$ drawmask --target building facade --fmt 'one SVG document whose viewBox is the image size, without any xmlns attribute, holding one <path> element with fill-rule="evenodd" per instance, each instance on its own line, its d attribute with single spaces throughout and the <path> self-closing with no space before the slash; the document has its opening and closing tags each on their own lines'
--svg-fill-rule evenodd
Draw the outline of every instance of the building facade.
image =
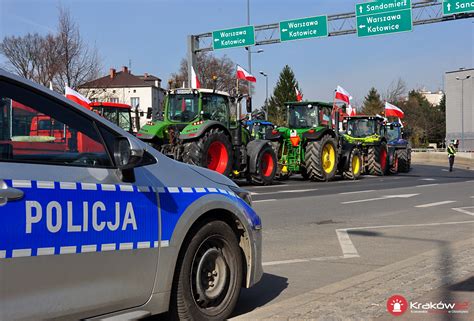
<svg viewBox="0 0 474 321">
<path fill-rule="evenodd" d="M 440 103 L 444 94 L 444 92 L 442 91 L 433 92 L 425 90 L 420 90 L 419 93 L 433 106 L 438 106 Z"/>
<path fill-rule="evenodd" d="M 474 107 L 474 69 L 462 69 L 456 71 L 446 72 L 445 77 L 446 107 L 446 138 L 448 141 L 459 140 L 459 150 L 474 151 L 474 115 L 473 111 Z M 464 136 L 464 145 L 463 143 Z"/>
<path fill-rule="evenodd" d="M 91 81 L 78 86 L 78 91 L 92 101 L 100 101 L 115 102 L 127 104 L 132 107 L 132 115 L 134 130 L 137 131 L 149 120 L 153 110 L 161 112 L 165 91 L 161 86 L 161 79 L 147 73 L 143 75 L 133 75 L 129 69 L 124 66 L 121 71 L 111 68 L 108 75 Z"/>
</svg>

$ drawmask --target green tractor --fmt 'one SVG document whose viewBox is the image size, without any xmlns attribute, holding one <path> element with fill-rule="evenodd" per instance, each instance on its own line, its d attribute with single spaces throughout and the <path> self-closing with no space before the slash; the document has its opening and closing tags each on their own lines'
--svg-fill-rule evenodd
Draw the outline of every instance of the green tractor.
<svg viewBox="0 0 474 321">
<path fill-rule="evenodd" d="M 137 137 L 153 146 L 166 155 L 177 160 L 214 170 L 226 176 L 232 176 L 236 178 L 245 177 L 254 184 L 263 185 L 269 184 L 273 181 L 276 170 L 276 155 L 269 140 L 253 139 L 242 123 L 237 117 L 240 113 L 240 104 L 244 96 L 232 97 L 227 93 L 210 89 L 176 89 L 169 91 L 165 99 L 163 120 L 154 121 L 142 127 Z M 247 113 L 251 106 L 251 99 L 247 96 Z"/>
<path fill-rule="evenodd" d="M 394 147 L 388 144 L 387 137 L 388 137 L 385 118 L 378 116 L 373 116 L 359 115 L 344 118 L 345 132 L 342 137 L 345 142 L 352 144 L 356 144 L 362 153 L 363 163 L 363 173 L 368 174 L 382 176 L 390 173 L 394 174 L 398 172 L 398 156 Z"/>
<path fill-rule="evenodd" d="M 359 151 L 353 143 L 340 144 L 338 131 L 333 129 L 338 122 L 338 112 L 333 112 L 333 104 L 321 102 L 306 102 L 287 102 L 287 127 L 279 127 L 275 129 L 269 129 L 266 135 L 267 139 L 271 140 L 278 157 L 277 179 L 287 179 L 290 175 L 298 173 L 302 175 L 304 179 L 309 179 L 313 181 L 328 181 L 334 179 L 337 172 L 349 179 L 356 179 L 360 176 L 361 166 L 361 159 Z"/>
</svg>

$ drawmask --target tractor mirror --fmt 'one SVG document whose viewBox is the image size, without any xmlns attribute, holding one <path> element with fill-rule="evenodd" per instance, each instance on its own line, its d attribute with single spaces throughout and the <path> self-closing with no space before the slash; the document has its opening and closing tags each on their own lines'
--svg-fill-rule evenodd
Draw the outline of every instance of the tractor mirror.
<svg viewBox="0 0 474 321">
<path fill-rule="evenodd" d="M 252 111 L 252 99 L 249 95 L 246 99 L 246 109 L 247 113 L 251 113 Z"/>
<path fill-rule="evenodd" d="M 152 117 L 153 111 L 151 107 L 150 106 L 147 110 L 147 114 L 146 117 L 147 119 L 151 119 Z"/>
</svg>

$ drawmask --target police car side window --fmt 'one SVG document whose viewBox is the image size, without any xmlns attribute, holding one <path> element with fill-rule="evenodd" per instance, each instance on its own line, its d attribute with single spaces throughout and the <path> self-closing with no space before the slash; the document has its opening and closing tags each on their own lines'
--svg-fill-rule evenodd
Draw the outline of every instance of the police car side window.
<svg viewBox="0 0 474 321">
<path fill-rule="evenodd" d="M 77 112 L 73 108 L 9 83 L 1 83 L 0 90 L 0 161 L 50 164 L 87 167 L 112 167 L 111 159 L 103 143 L 94 121 Z"/>
</svg>

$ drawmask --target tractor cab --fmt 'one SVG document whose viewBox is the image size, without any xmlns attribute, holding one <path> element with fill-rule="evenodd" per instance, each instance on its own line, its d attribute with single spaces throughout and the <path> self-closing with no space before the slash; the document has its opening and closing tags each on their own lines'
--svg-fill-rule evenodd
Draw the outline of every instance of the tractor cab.
<svg viewBox="0 0 474 321">
<path fill-rule="evenodd" d="M 314 102 L 291 102 L 287 103 L 288 113 L 288 127 L 294 129 L 305 129 L 314 128 L 322 126 L 330 126 L 331 124 L 332 105 L 328 103 Z"/>
<path fill-rule="evenodd" d="M 385 137 L 386 135 L 385 118 L 378 116 L 353 116 L 351 117 L 347 117 L 346 134 L 345 136 L 350 137 L 356 139 L 363 139 L 369 137 L 374 137 L 374 139 L 378 137 Z"/>
<path fill-rule="evenodd" d="M 107 119 L 121 128 L 130 133 L 133 133 L 132 121 L 131 112 L 131 106 L 126 104 L 119 103 L 105 102 L 91 102 L 90 105 L 92 111 L 94 111 L 103 117 Z"/>
<path fill-rule="evenodd" d="M 402 134 L 403 136 L 401 124 L 397 122 L 393 122 L 386 125 L 387 137 L 387 139 L 389 143 L 393 142 L 397 142 L 398 140 L 402 139 Z"/>
</svg>

